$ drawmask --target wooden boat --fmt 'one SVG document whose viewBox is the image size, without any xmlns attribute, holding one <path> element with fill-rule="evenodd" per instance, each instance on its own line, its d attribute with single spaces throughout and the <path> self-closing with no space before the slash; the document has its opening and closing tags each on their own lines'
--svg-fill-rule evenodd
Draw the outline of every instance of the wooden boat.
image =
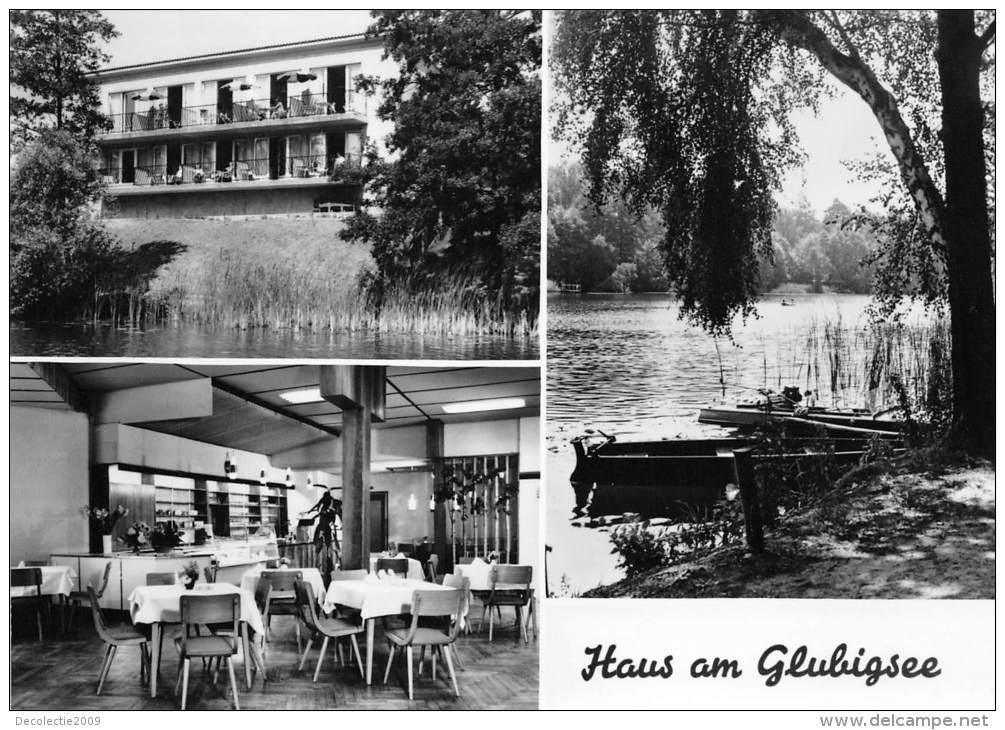
<svg viewBox="0 0 1005 730">
<path fill-rule="evenodd" d="M 601 433 L 572 439 L 577 464 L 570 478 L 576 497 L 576 513 L 594 515 L 639 512 L 647 516 L 685 517 L 694 513 L 707 512 L 716 501 L 724 497 L 727 484 L 735 484 L 734 450 L 758 445 L 750 438 L 688 439 L 631 442 L 622 442 Z M 783 454 L 756 454 L 757 459 L 831 459 L 831 463 L 852 465 L 858 462 L 869 445 L 869 438 L 826 437 L 822 438 L 792 438 L 783 440 Z"/>
<path fill-rule="evenodd" d="M 817 407 L 799 407 L 773 405 L 769 407 L 762 403 L 711 406 L 700 409 L 698 421 L 702 423 L 738 428 L 751 428 L 775 425 L 784 425 L 805 432 L 821 427 L 833 432 L 866 437 L 874 434 L 898 437 L 904 429 L 904 421 L 881 417 L 889 413 L 874 414 L 862 409 L 833 410 Z"/>
</svg>

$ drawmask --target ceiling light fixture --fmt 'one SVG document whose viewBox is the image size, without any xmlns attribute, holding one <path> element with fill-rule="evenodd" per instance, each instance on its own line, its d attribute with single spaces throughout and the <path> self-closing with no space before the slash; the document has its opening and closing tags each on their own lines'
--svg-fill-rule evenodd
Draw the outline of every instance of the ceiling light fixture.
<svg viewBox="0 0 1005 730">
<path fill-rule="evenodd" d="M 450 414 L 500 410 L 516 409 L 524 407 L 527 404 L 523 398 L 501 398 L 484 400 L 463 402 L 448 404 L 442 406 L 443 411 Z"/>
<path fill-rule="evenodd" d="M 300 404 L 316 402 L 320 402 L 324 400 L 321 395 L 320 387 L 305 389 L 284 392 L 279 394 L 279 397 L 285 401 L 292 404 Z"/>
</svg>

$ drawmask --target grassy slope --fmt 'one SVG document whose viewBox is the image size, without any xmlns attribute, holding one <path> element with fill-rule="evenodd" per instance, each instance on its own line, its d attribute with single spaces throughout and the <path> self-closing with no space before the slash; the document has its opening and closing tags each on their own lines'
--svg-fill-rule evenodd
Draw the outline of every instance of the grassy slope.
<svg viewBox="0 0 1005 730">
<path fill-rule="evenodd" d="M 363 245 L 344 242 L 337 235 L 344 224 L 337 219 L 284 219 L 218 220 L 161 219 L 143 220 L 106 220 L 106 225 L 127 248 L 158 242 L 175 242 L 182 247 L 170 262 L 160 267 L 151 285 L 151 290 L 170 289 L 178 282 L 192 283 L 203 279 L 202 274 L 219 266 L 224 261 L 260 264 L 270 269 L 281 268 L 296 271 L 328 271 L 347 292 L 355 282 L 359 272 L 369 265 L 369 248 Z"/>
<path fill-rule="evenodd" d="M 746 555 L 743 545 L 729 545 L 698 558 L 589 591 L 585 597 L 777 597 L 800 598 L 994 598 L 995 592 L 995 475 L 993 465 L 974 465 L 945 468 L 938 465 L 913 465 L 901 463 L 883 472 L 875 468 L 861 473 L 858 480 L 847 478 L 833 492 L 812 507 L 787 515 L 777 529 L 766 534 L 766 553 L 756 558 Z"/>
</svg>

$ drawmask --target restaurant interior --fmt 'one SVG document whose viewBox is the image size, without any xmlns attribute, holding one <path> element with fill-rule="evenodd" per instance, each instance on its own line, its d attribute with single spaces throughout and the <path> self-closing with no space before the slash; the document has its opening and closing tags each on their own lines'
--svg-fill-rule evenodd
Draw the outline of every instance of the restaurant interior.
<svg viewBox="0 0 1005 730">
<path fill-rule="evenodd" d="M 543 597 L 544 549 L 540 536 L 540 369 L 516 367 L 38 361 L 10 363 L 10 470 L 11 709 L 133 710 L 156 709 L 476 709 L 537 707 L 539 599 Z"/>
</svg>

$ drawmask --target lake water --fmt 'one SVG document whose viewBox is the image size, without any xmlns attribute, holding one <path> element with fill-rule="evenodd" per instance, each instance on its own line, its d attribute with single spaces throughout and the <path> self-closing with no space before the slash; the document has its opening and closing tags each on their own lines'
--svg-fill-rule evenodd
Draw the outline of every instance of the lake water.
<svg viewBox="0 0 1005 730">
<path fill-rule="evenodd" d="M 109 325 L 47 324 L 26 326 L 10 323 L 10 346 L 12 356 L 50 357 L 71 356 L 87 357 L 166 358 L 295 358 L 466 360 L 536 359 L 539 351 L 538 337 L 429 337 L 395 334 L 361 334 L 264 329 L 210 328 L 193 325 L 142 327 L 114 327 Z"/>
<path fill-rule="evenodd" d="M 864 328 L 869 297 L 852 295 L 785 295 L 794 306 L 783 306 L 781 296 L 767 296 L 758 305 L 759 318 L 734 324 L 734 341 L 713 337 L 678 320 L 676 302 L 667 295 L 549 295 L 548 308 L 546 543 L 553 548 L 547 559 L 552 592 L 580 592 L 622 578 L 610 549 L 608 527 L 589 527 L 573 515 L 574 495 L 568 479 L 576 463 L 569 440 L 590 428 L 616 433 L 621 441 L 730 435 L 718 427 L 697 424 L 698 409 L 716 400 L 731 403 L 755 396 L 757 388 L 767 387 L 779 391 L 784 384 L 816 389 L 821 383 L 806 371 L 807 339 L 827 321 L 851 330 Z M 842 402 L 825 387 L 818 391 L 820 405 L 862 405 Z M 719 378 L 726 382 L 725 397 Z"/>
</svg>

